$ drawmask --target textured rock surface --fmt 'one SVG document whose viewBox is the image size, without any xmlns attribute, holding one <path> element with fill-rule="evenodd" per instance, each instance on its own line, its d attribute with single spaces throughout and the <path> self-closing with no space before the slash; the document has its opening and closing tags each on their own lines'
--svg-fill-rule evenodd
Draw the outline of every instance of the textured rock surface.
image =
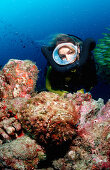
<svg viewBox="0 0 110 170">
<path fill-rule="evenodd" d="M 32 62 L 28 61 L 14 60 L 10 60 L 4 67 L 0 73 L 0 168 L 3 170 L 9 169 L 14 170 L 18 169 L 25 170 L 29 170 L 33 169 L 38 170 L 98 170 L 110 170 L 110 102 L 109 100 L 105 106 L 102 98 L 97 101 L 93 99 L 90 93 L 83 94 L 78 92 L 73 94 L 66 94 L 62 97 L 56 94 L 48 92 L 42 92 L 38 94 L 33 93 L 35 85 L 37 78 L 38 70 L 36 66 Z M 21 128 L 21 123 L 24 130 L 18 133 Z M 47 159 L 43 162 L 41 161 L 45 159 L 45 154 L 46 152 Z M 43 145 L 45 148 L 45 153 L 42 147 Z M 27 133 L 27 137 L 25 133 Z M 40 145 L 36 144 L 39 143 Z"/>
<path fill-rule="evenodd" d="M 31 93 L 33 92 L 35 87 L 37 78 L 38 70 L 37 66 L 35 64 L 28 60 L 19 60 L 11 59 L 3 68 L 1 72 L 0 73 L 0 99 L 12 98 L 19 97 L 25 97 L 29 98 Z"/>
<path fill-rule="evenodd" d="M 58 95 L 54 93 L 48 92 L 41 92 L 34 97 L 28 100 L 24 107 L 21 110 L 18 115 L 18 118 L 22 124 L 23 128 L 36 139 L 39 140 L 40 143 L 45 143 L 43 144 L 49 143 L 60 144 L 65 141 L 72 139 L 72 138 L 75 133 L 74 127 L 76 123 L 77 125 L 79 115 L 78 114 L 72 102 L 69 102 L 68 99 L 61 97 Z"/>
<path fill-rule="evenodd" d="M 93 169 L 94 170 L 104 170 L 102 169 L 109 170 L 110 168 L 110 101 L 108 101 L 108 103 L 102 107 L 102 109 L 98 112 L 97 113 L 95 119 L 94 116 L 86 122 L 83 126 L 79 124 L 78 129 L 78 135 L 73 141 L 68 152 L 67 153 L 64 157 L 57 160 L 54 160 L 53 163 L 54 168 L 61 170 L 62 169 L 69 170 L 73 169 L 78 170 L 82 169 L 84 170 L 88 169 L 87 170 Z"/>
<path fill-rule="evenodd" d="M 20 167 L 27 169 L 29 167 L 40 170 L 54 169 L 63 170 L 61 169 L 68 170 L 74 169 L 77 170 L 83 169 L 86 170 L 92 169 L 93 170 L 98 169 L 102 169 L 101 170 L 110 168 L 110 142 L 109 144 L 110 138 L 110 101 L 105 105 L 103 105 L 103 100 L 99 99 L 98 101 L 93 100 L 89 93 L 83 94 L 79 93 L 71 94 L 68 98 L 60 97 L 59 95 L 48 92 L 42 92 L 31 98 L 29 100 L 20 98 L 16 98 L 8 101 L 8 105 L 10 103 L 12 108 L 14 107 L 13 111 L 18 112 L 18 116 L 20 121 L 21 121 L 22 125 L 30 135 L 37 139 L 39 143 L 48 145 L 49 143 L 53 143 L 53 149 L 50 156 L 53 157 L 55 144 L 63 144 L 62 142 L 72 138 L 76 132 L 77 133 L 69 146 L 65 145 L 66 149 L 66 153 L 62 156 L 58 156 L 54 157 L 54 160 L 51 160 L 52 164 L 51 166 L 45 166 L 37 167 L 39 161 L 37 162 L 38 159 L 36 155 L 35 161 L 32 161 L 33 157 L 29 158 L 30 161 L 24 162 L 24 155 L 22 151 L 20 156 L 23 160 L 16 157 L 16 159 L 11 159 L 15 162 L 7 162 L 8 155 L 14 154 L 14 150 L 2 150 L 1 165 L 3 167 L 7 166 L 16 169 Z M 33 140 L 35 143 L 30 146 L 26 153 L 26 155 L 30 156 L 30 148 L 37 143 Z M 15 141 L 19 139 L 17 139 L 9 143 L 12 146 L 14 142 L 19 148 L 19 141 L 17 144 Z M 8 143 L 1 145 L 6 148 L 10 145 Z M 77 128 L 73 129 L 75 124 L 77 124 Z M 3 158 L 4 152 L 7 159 Z M 3 106 L 1 104 L 2 111 L 4 111 Z M 61 151 L 62 153 L 65 148 L 61 146 L 63 149 Z M 25 151 L 26 146 L 22 149 Z M 24 145 L 28 145 L 24 141 Z M 25 106 L 22 105 L 24 102 Z M 22 143 L 20 141 L 20 146 Z M 57 149 L 56 151 L 60 153 Z M 15 103 L 19 103 L 18 105 Z"/>
<path fill-rule="evenodd" d="M 99 98 L 98 101 L 94 100 L 91 95 L 90 93 L 85 93 L 85 94 L 78 92 L 77 93 L 71 94 L 69 94 L 66 96 L 70 102 L 72 101 L 75 106 L 76 110 L 78 110 L 80 115 L 79 120 L 79 126 L 81 127 L 87 122 L 91 120 L 91 119 L 96 117 L 98 113 L 98 112 L 103 105 L 104 107 L 104 103 L 103 99 Z"/>
<path fill-rule="evenodd" d="M 6 167 L 15 169 L 20 170 L 29 170 L 36 169 L 39 161 L 45 159 L 45 154 L 43 150 L 40 145 L 36 144 L 36 141 L 26 136 L 25 136 L 8 143 L 1 145 L 0 146 L 0 166 L 3 167 L 7 166 Z"/>
<path fill-rule="evenodd" d="M 21 136 L 22 132 L 22 129 L 21 124 L 17 119 L 16 112 L 19 112 L 20 108 L 22 108 L 25 104 L 27 100 L 27 98 L 14 98 L 12 99 L 6 99 L 1 101 L 0 104 L 0 144 L 8 142 L 13 139 L 18 138 L 16 137 Z"/>
</svg>

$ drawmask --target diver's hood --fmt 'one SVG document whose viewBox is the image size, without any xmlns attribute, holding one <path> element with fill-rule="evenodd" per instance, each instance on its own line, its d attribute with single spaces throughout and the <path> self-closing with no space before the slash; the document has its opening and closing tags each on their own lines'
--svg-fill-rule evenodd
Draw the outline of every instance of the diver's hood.
<svg viewBox="0 0 110 170">
<path fill-rule="evenodd" d="M 63 65 L 64 66 L 70 64 L 76 59 L 77 55 L 77 46 L 76 46 L 71 43 L 62 43 L 58 45 L 57 45 L 52 54 L 53 60 L 59 65 Z M 62 47 L 64 46 L 67 47 L 72 47 L 74 49 L 75 53 L 72 55 L 71 56 L 69 60 L 68 61 L 65 57 L 65 59 L 61 59 L 61 57 L 59 55 L 58 50 Z"/>
<path fill-rule="evenodd" d="M 90 54 L 90 50 L 91 51 L 95 48 L 96 44 L 96 43 L 93 39 L 90 38 L 86 39 L 84 42 L 83 40 L 82 48 L 80 48 L 80 53 L 79 60 L 76 60 L 72 63 L 67 63 L 65 64 L 60 61 L 58 55 L 58 48 L 57 50 L 58 45 L 55 49 L 50 48 L 52 47 L 43 46 L 41 49 L 43 54 L 47 59 L 47 60 L 54 70 L 60 72 L 67 72 L 76 68 L 79 67 L 83 66 L 86 62 Z M 73 45 L 76 49 L 77 50 L 76 46 Z M 77 55 L 77 52 L 76 53 Z"/>
</svg>

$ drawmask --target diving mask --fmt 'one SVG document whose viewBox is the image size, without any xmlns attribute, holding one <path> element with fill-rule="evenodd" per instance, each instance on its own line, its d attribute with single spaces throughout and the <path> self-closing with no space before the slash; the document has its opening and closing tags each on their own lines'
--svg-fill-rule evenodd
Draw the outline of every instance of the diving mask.
<svg viewBox="0 0 110 170">
<path fill-rule="evenodd" d="M 57 45 L 53 52 L 53 55 L 52 56 L 55 62 L 60 65 L 65 65 L 73 63 L 76 59 L 77 57 L 78 52 L 76 51 L 78 51 L 78 47 L 71 43 L 62 43 L 58 45 Z"/>
</svg>

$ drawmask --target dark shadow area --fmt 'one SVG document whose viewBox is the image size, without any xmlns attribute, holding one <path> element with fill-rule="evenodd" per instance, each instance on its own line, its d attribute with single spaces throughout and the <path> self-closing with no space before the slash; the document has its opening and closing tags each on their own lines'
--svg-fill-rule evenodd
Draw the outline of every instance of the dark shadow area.
<svg viewBox="0 0 110 170">
<path fill-rule="evenodd" d="M 64 142 L 60 145 L 58 145 L 52 144 L 54 145 L 50 144 L 52 145 L 47 145 L 47 148 L 45 145 L 45 147 L 47 158 L 45 161 L 40 161 L 39 165 L 38 163 L 38 168 L 47 168 L 51 166 L 52 167 L 53 166 L 52 163 L 53 160 L 58 160 L 56 159 L 63 158 L 65 156 L 69 149 L 73 139 L 77 138 L 76 137 L 75 135 L 72 140 L 68 140 L 69 141 Z"/>
<path fill-rule="evenodd" d="M 98 84 L 90 91 L 92 95 L 92 98 L 96 100 L 98 100 L 98 98 L 100 98 L 104 99 L 104 103 L 106 103 L 110 97 L 110 84 L 108 84 L 104 82 L 98 82 Z"/>
</svg>

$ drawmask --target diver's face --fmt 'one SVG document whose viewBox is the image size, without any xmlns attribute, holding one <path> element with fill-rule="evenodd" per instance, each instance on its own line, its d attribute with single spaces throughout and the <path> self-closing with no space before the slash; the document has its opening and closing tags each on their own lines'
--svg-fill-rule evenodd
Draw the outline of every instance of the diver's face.
<svg viewBox="0 0 110 170">
<path fill-rule="evenodd" d="M 68 47 L 63 47 L 59 49 L 59 55 L 62 60 L 67 59 L 65 60 L 70 61 L 73 54 L 74 55 L 75 54 L 75 50 Z M 74 61 L 73 60 L 73 62 L 74 62 Z"/>
</svg>

